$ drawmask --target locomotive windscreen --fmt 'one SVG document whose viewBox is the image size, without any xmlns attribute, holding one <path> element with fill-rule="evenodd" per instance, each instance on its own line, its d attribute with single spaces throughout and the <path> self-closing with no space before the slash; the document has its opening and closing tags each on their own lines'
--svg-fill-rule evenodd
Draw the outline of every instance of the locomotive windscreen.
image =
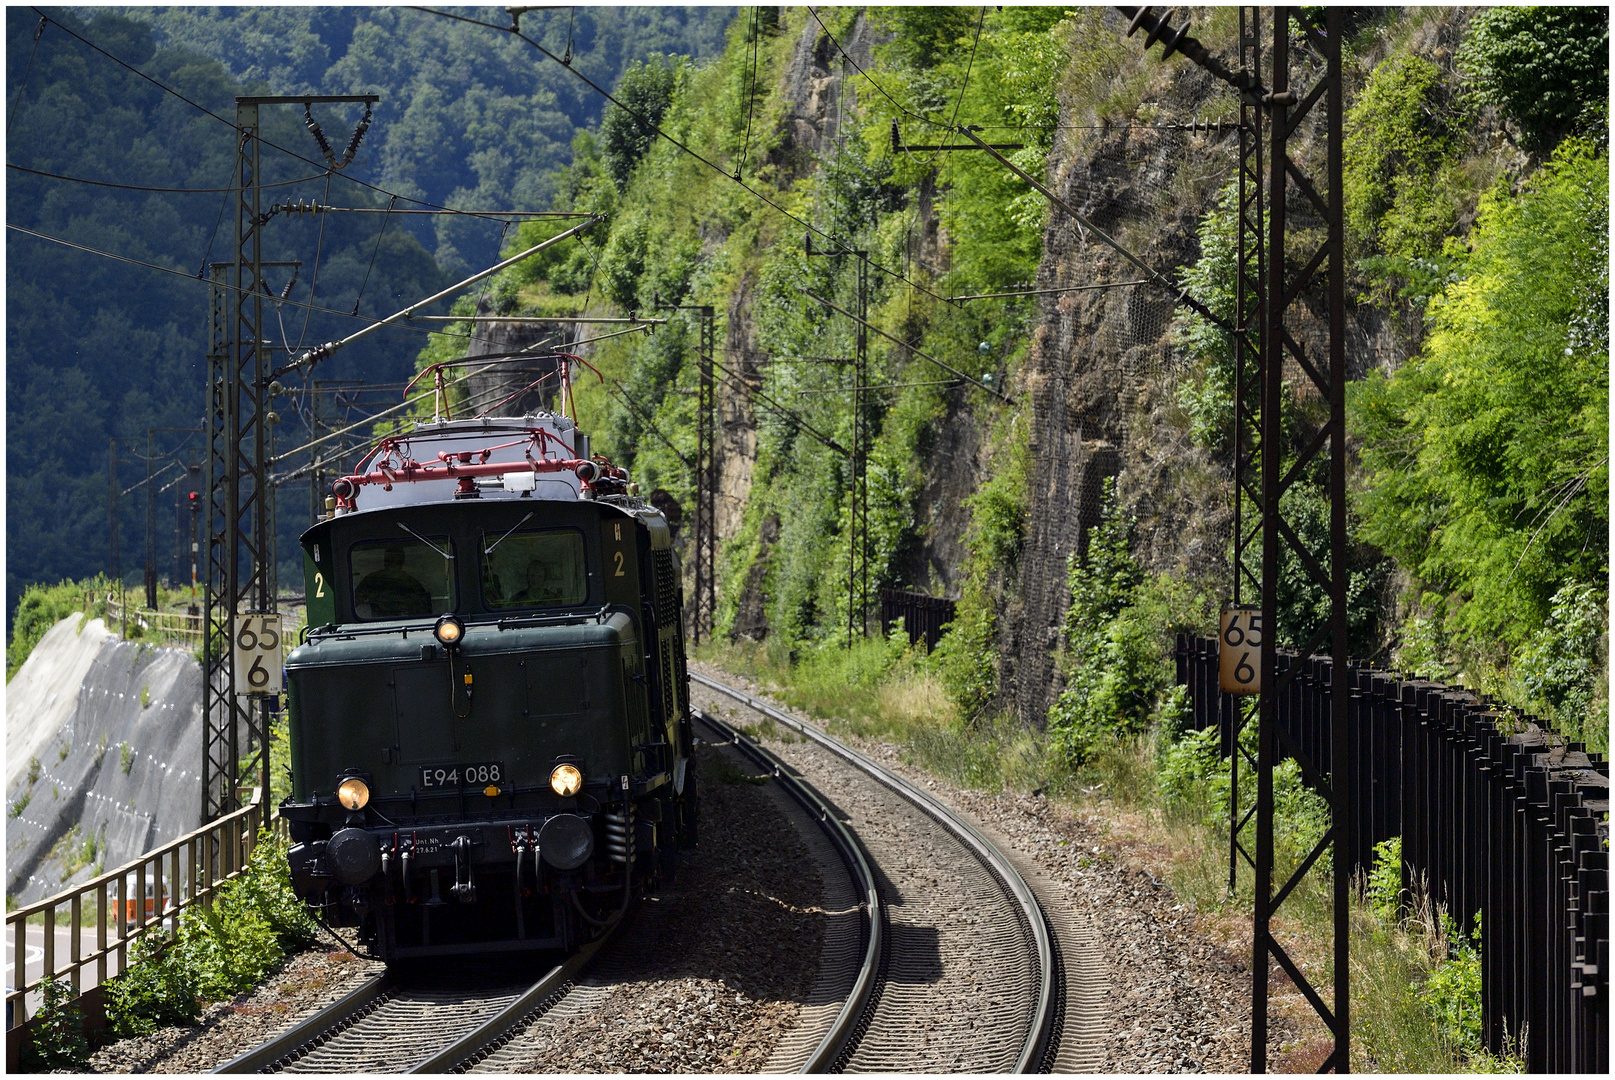
<svg viewBox="0 0 1615 1080">
<path fill-rule="evenodd" d="M 355 613 L 360 619 L 371 620 L 425 617 L 453 609 L 451 564 L 443 555 L 452 553 L 451 541 L 446 537 L 430 537 L 430 543 L 408 537 L 355 543 L 350 550 L 351 581 L 355 582 L 353 596 Z"/>
<path fill-rule="evenodd" d="M 560 607 L 581 604 L 587 599 L 587 586 L 584 538 L 577 529 L 517 532 L 504 535 L 485 533 L 482 584 L 484 602 L 490 608 Z"/>
</svg>

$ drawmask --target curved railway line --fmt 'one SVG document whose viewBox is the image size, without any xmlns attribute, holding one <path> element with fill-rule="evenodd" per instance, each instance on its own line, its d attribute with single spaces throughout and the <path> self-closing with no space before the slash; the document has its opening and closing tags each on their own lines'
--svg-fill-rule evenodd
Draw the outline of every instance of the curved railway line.
<svg viewBox="0 0 1615 1080">
<path fill-rule="evenodd" d="M 1059 941 L 1038 899 L 1009 858 L 971 823 L 910 782 L 789 714 L 726 684 L 692 671 L 698 684 L 784 726 L 832 765 L 833 784 L 822 769 L 804 770 L 706 710 L 693 710 L 718 745 L 732 748 L 778 785 L 818 828 L 828 924 L 816 1005 L 804 1005 L 798 1026 L 777 1048 L 766 1071 L 827 1072 L 1036 1072 L 1081 1067 L 1066 1046 L 1065 973 Z M 612 936 L 607 935 L 529 984 L 504 969 L 462 968 L 456 975 L 379 975 L 286 1032 L 218 1068 L 218 1072 L 499 1072 L 513 1067 L 522 1032 L 545 1014 L 559 1020 L 591 1010 L 600 992 L 575 982 Z"/>
<path fill-rule="evenodd" d="M 915 785 L 801 720 L 729 685 L 692 671 L 692 681 L 784 726 L 829 761 L 813 772 L 819 787 L 814 797 L 835 802 L 831 815 L 856 820 L 852 828 L 878 875 L 877 915 L 883 941 L 871 992 L 833 1068 L 845 1072 L 1042 1072 L 1074 1064 L 1062 1054 L 1064 979 L 1059 944 L 1036 897 L 1011 860 L 970 822 Z M 747 756 L 765 755 L 782 783 L 797 769 L 724 727 Z"/>
</svg>

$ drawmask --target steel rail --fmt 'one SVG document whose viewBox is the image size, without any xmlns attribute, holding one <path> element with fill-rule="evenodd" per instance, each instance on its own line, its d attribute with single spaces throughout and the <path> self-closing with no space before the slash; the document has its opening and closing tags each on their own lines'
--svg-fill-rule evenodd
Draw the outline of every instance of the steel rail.
<svg viewBox="0 0 1615 1080">
<path fill-rule="evenodd" d="M 723 740 L 765 770 L 817 821 L 844 861 L 857 889 L 863 894 L 867 929 L 863 963 L 846 1001 L 825 1036 L 797 1072 L 820 1073 L 831 1071 L 866 1013 L 877 980 L 884 946 L 884 917 L 877 884 L 866 856 L 851 830 L 807 784 L 791 773 L 783 761 L 760 745 L 744 738 L 738 731 L 693 705 L 690 712 L 704 724 L 721 735 Z"/>
<path fill-rule="evenodd" d="M 259 1073 L 282 1059 L 319 1040 L 325 1035 L 390 992 L 397 983 L 384 971 L 372 977 L 330 1005 L 306 1018 L 286 1031 L 214 1069 L 212 1073 Z"/>
<path fill-rule="evenodd" d="M 555 967 L 526 991 L 476 1029 L 407 1071 L 411 1073 L 446 1073 L 511 1032 L 531 1013 L 573 979 L 615 933 L 622 924 L 620 919 L 601 936 Z"/>
<path fill-rule="evenodd" d="M 688 677 L 707 687 L 737 700 L 797 732 L 882 783 L 900 797 L 914 803 L 956 837 L 996 874 L 1019 906 L 1036 947 L 1040 978 L 1038 998 L 1030 1027 L 1013 1072 L 1020 1073 L 1038 1071 L 1050 1038 L 1058 1002 L 1054 985 L 1054 951 L 1050 930 L 1039 904 L 1024 880 L 999 849 L 968 821 L 919 788 L 819 730 L 753 696 L 692 670 Z"/>
<path fill-rule="evenodd" d="M 617 925 L 552 968 L 528 988 L 465 1035 L 403 1071 L 409 1073 L 449 1073 L 516 1029 L 529 1015 L 565 988 L 617 931 Z M 380 1003 L 401 984 L 395 975 L 383 973 L 281 1034 L 213 1070 L 217 1073 L 251 1073 L 269 1071 L 285 1059 L 301 1056 L 300 1051 L 312 1049 L 345 1027 L 348 1021 L 371 1006 Z"/>
</svg>

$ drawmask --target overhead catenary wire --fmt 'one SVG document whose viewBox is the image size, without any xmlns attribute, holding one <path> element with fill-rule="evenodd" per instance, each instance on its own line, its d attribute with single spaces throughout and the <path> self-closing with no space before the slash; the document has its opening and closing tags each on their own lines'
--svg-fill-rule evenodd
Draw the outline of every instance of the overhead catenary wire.
<svg viewBox="0 0 1615 1080">
<path fill-rule="evenodd" d="M 742 179 L 736 179 L 732 174 L 653 123 L 637 110 L 627 105 L 574 67 L 566 66 L 567 70 L 603 97 L 639 122 L 644 128 L 653 132 L 699 162 L 738 185 L 760 201 L 791 220 L 836 245 L 839 250 L 846 251 L 851 249 L 846 242 L 793 213 Z M 561 59 L 519 30 L 519 26 L 506 27 L 454 13 L 412 5 L 414 10 L 514 35 L 557 62 Z M 867 264 L 885 275 L 901 281 L 935 299 L 946 302 L 946 298 L 897 271 L 871 260 Z"/>
<path fill-rule="evenodd" d="M 934 386 L 951 386 L 963 383 L 974 385 L 980 385 L 976 381 L 963 377 L 953 379 L 899 383 L 839 387 L 824 389 L 805 389 L 796 391 L 797 396 L 818 395 L 876 391 Z"/>
<path fill-rule="evenodd" d="M 36 169 L 7 162 L 5 166 L 9 169 L 42 177 L 92 186 L 148 193 L 171 194 L 209 194 L 234 193 L 239 189 L 235 187 L 205 188 L 180 188 L 136 185 L 95 180 Z M 257 185 L 261 188 L 283 187 L 313 182 L 327 176 L 326 172 L 291 180 L 268 182 Z"/>
<path fill-rule="evenodd" d="M 796 411 L 774 399 L 760 388 L 752 385 L 731 369 L 714 358 L 711 362 L 716 369 L 729 376 L 735 386 L 745 388 L 753 399 L 761 399 L 764 405 L 774 411 L 824 445 L 850 459 L 854 456 L 837 441 L 814 428 Z"/>
<path fill-rule="evenodd" d="M 436 209 L 421 209 L 370 207 L 344 207 L 317 203 L 307 204 L 299 202 L 295 204 L 277 204 L 270 208 L 270 212 L 303 213 L 346 213 L 441 216 L 445 214 L 458 214 L 462 212 Z M 593 216 L 589 211 L 526 211 L 501 210 L 481 212 L 495 219 L 514 218 L 559 218 L 572 219 Z M 275 185 L 264 184 L 260 186 L 285 186 L 291 182 L 283 182 Z"/>
<path fill-rule="evenodd" d="M 181 278 L 192 283 L 201 283 L 219 287 L 234 292 L 249 293 L 254 291 L 224 282 L 209 282 L 203 277 L 127 256 L 117 254 L 46 234 L 7 222 L 6 228 L 43 240 L 113 260 L 138 266 Z M 370 317 L 288 299 L 280 302 L 292 306 L 372 323 L 372 329 L 381 322 Z M 471 335 L 445 330 L 436 330 L 407 323 L 391 323 L 391 325 L 418 333 L 469 340 Z"/>
<path fill-rule="evenodd" d="M 955 296 L 949 299 L 957 302 L 981 299 L 1049 295 L 1098 290 L 1153 283 L 1151 278 L 1058 288 L 1023 290 Z"/>
<path fill-rule="evenodd" d="M 1016 404 L 1015 399 L 993 387 L 980 383 L 977 379 L 942 361 L 933 357 L 911 344 L 883 330 L 874 324 L 839 306 L 831 301 L 804 290 L 803 295 L 850 318 L 883 337 L 906 349 L 915 355 L 963 379 L 970 381 L 1012 405 Z"/>
<path fill-rule="evenodd" d="M 441 366 L 446 369 L 480 364 L 477 370 L 444 381 L 444 386 L 456 385 L 502 364 L 550 358 L 556 352 L 595 343 L 606 338 L 644 330 L 646 327 L 634 327 L 593 338 L 582 339 L 547 349 L 548 342 L 542 344 L 548 351 L 538 352 L 530 349 L 504 354 L 494 354 L 445 362 Z M 271 465 L 329 440 L 399 411 L 410 404 L 418 402 L 436 393 L 436 387 L 430 390 L 346 427 L 329 433 L 270 459 Z"/>
<path fill-rule="evenodd" d="M 51 17 L 35 6 L 34 11 L 44 19 L 83 44 L 163 91 L 234 130 L 239 130 L 235 123 L 202 105 L 84 37 Z M 347 181 L 387 196 L 455 215 L 475 217 L 493 221 L 499 220 L 497 216 L 482 212 L 457 209 L 400 194 L 345 173 L 336 173 Z M 321 170 L 320 176 L 332 171 L 320 162 L 264 138 L 260 135 L 257 139 L 261 144 Z"/>
<path fill-rule="evenodd" d="M 1204 318 L 1226 332 L 1233 333 L 1234 329 L 1226 320 L 1218 316 L 1202 303 L 1189 295 L 1187 288 L 1178 286 L 1122 245 L 1104 230 L 1080 213 L 1072 206 L 980 138 L 966 125 L 955 125 L 954 131 L 970 139 L 1077 222 L 1148 276 L 1152 282 L 1161 286 L 1176 296 L 1178 303 L 1188 306 Z"/>
<path fill-rule="evenodd" d="M 528 249 L 508 258 L 362 329 L 339 340 L 325 343 L 307 352 L 281 369 L 273 373 L 271 377 L 276 377 L 288 371 L 309 368 L 314 364 L 382 327 L 400 324 L 400 320 L 408 320 L 415 311 L 453 295 L 473 284 L 527 258 L 536 253 L 582 232 L 600 221 L 599 217 L 591 217 L 587 221 L 544 240 Z M 461 338 L 469 335 L 453 335 Z"/>
</svg>

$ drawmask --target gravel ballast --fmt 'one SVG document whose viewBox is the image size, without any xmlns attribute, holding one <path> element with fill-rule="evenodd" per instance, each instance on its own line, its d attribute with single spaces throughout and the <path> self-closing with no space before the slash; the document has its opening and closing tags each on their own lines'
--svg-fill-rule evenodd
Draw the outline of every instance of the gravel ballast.
<svg viewBox="0 0 1615 1080">
<path fill-rule="evenodd" d="M 755 776 L 733 750 L 703 745 L 697 752 L 701 843 L 683 854 L 677 879 L 641 900 L 615 940 L 607 945 L 565 999 L 479 1064 L 476 1071 L 559 1073 L 630 1072 L 754 1072 L 762 1070 L 798 1023 L 803 1003 L 813 1001 L 827 922 L 837 914 L 824 910 L 819 858 L 810 857 L 797 830 L 812 827 L 773 784 Z M 277 1034 L 353 988 L 383 966 L 337 949 L 314 948 L 298 954 L 253 993 L 206 1008 L 199 1027 L 166 1029 L 105 1047 L 91 1059 L 94 1072 L 206 1072 Z"/>
<path fill-rule="evenodd" d="M 1109 985 L 1097 1021 L 1104 1025 L 1102 1059 L 1091 1066 L 1102 1072 L 1246 1072 L 1249 1066 L 1250 978 L 1247 960 L 1230 952 L 1197 925 L 1193 911 L 1144 866 L 1137 865 L 1106 832 L 1103 822 L 1083 818 L 1073 808 L 1039 796 L 1010 792 L 982 792 L 961 788 L 904 762 L 899 746 L 837 733 L 837 737 L 962 812 L 993 839 L 1037 870 L 1034 891 L 1058 890 L 1059 900 L 1089 921 L 1102 948 Z M 729 698 L 692 683 L 692 700 L 727 717 L 756 715 Z M 770 696 L 748 681 L 700 664 L 701 672 L 766 700 Z M 1271 1016 L 1270 1053 L 1294 1034 L 1283 1016 Z"/>
<path fill-rule="evenodd" d="M 206 1073 L 294 1024 L 353 989 L 363 980 L 383 970 L 383 965 L 357 957 L 335 945 L 310 948 L 291 957 L 281 969 L 253 992 L 231 1001 L 212 1004 L 204 1010 L 198 1027 L 166 1027 L 146 1036 L 117 1042 L 98 1050 L 91 1060 L 91 1071 L 109 1073 Z"/>
<path fill-rule="evenodd" d="M 699 846 L 684 856 L 677 880 L 643 901 L 617 940 L 609 945 L 569 997 L 478 1067 L 478 1071 L 549 1073 L 647 1072 L 759 1072 L 780 1041 L 795 1028 L 817 974 L 825 921 L 820 876 L 780 803 L 787 797 L 770 783 L 760 783 L 734 751 L 705 745 L 696 752 L 701 801 Z"/>
</svg>

